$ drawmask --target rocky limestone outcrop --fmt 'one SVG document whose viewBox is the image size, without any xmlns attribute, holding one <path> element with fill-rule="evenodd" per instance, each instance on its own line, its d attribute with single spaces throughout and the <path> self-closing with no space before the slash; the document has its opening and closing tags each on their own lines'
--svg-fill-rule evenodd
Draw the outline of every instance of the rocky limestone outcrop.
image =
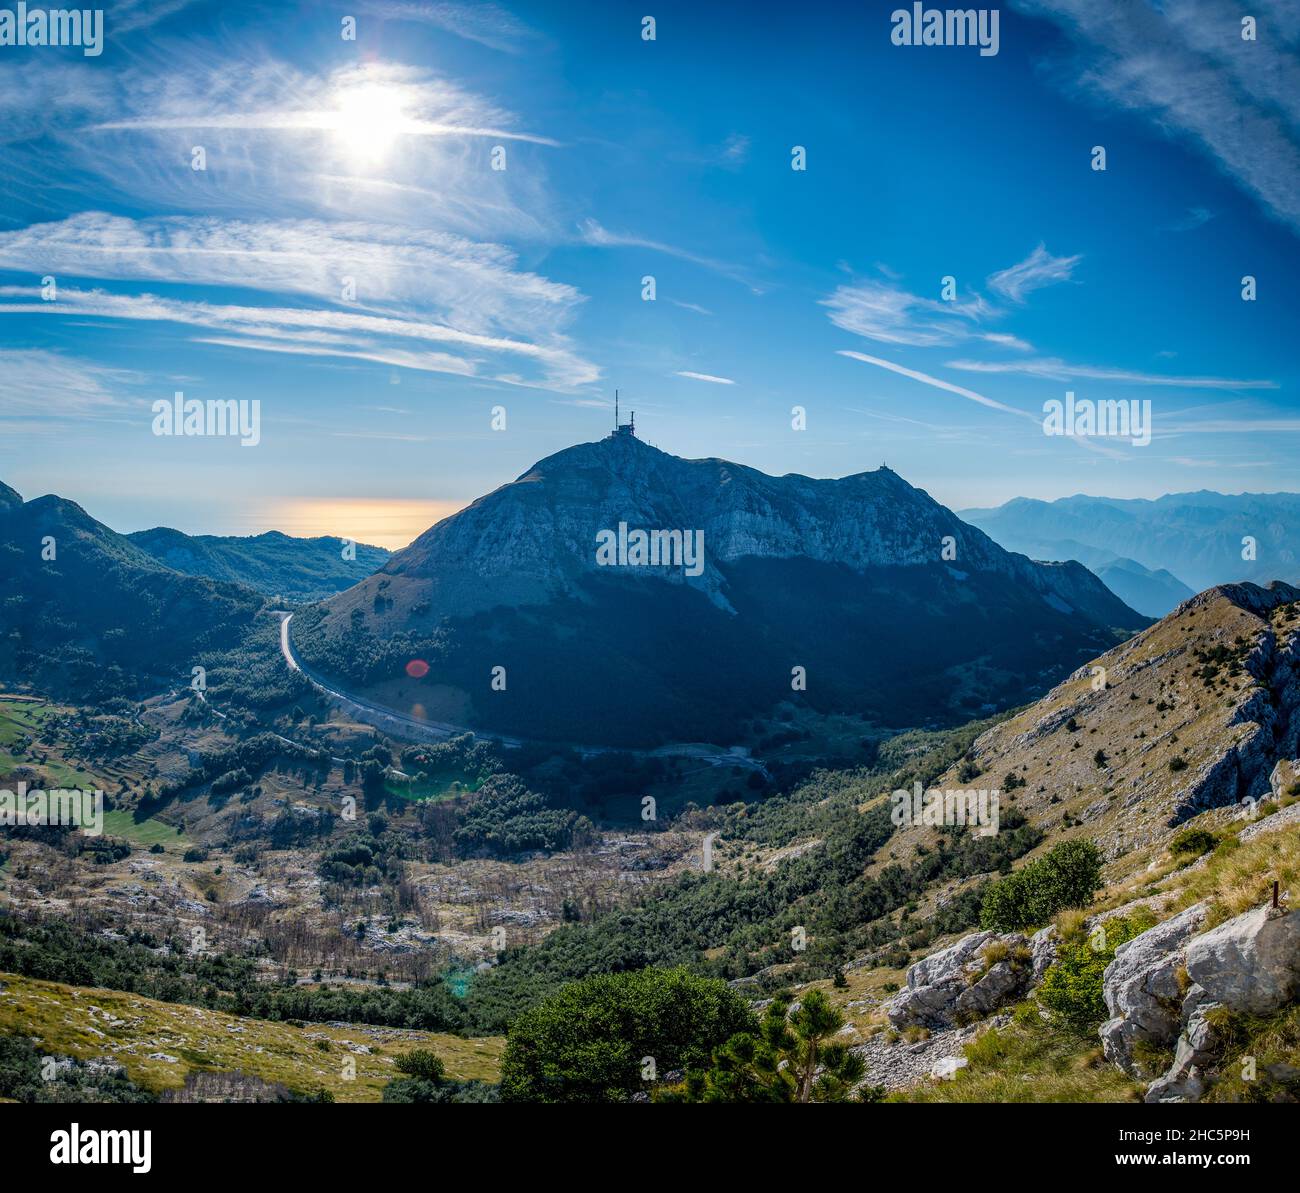
<svg viewBox="0 0 1300 1193">
<path fill-rule="evenodd" d="M 1031 985 L 1036 985 L 1041 981 L 1047 970 L 1057 959 L 1059 938 L 1055 925 L 1049 925 L 1036 932 L 1030 940 L 1030 946 L 1032 957 Z"/>
<path fill-rule="evenodd" d="M 891 1091 L 906 1089 L 929 1080 L 950 1079 L 968 1063 L 963 1054 L 963 1048 L 989 1027 L 1005 1027 L 1011 1020 L 1010 1014 L 1000 1014 L 974 1025 L 935 1032 L 915 1042 L 908 1042 L 881 1032 L 850 1049 L 862 1058 L 866 1067 L 863 1085 L 880 1085 Z"/>
<path fill-rule="evenodd" d="M 1051 939 L 1040 931 L 1032 942 L 1021 934 L 983 931 L 971 934 L 909 967 L 906 987 L 885 1007 L 888 1018 L 894 1028 L 922 1027 L 942 1031 L 973 1022 L 1022 997 L 1050 963 L 1055 951 Z"/>
<path fill-rule="evenodd" d="M 1103 995 L 1110 1018 L 1099 1030 L 1106 1058 L 1135 1076 L 1149 1077 L 1134 1051 L 1140 1043 L 1163 1049 L 1172 1045 L 1177 1036 L 1184 993 L 1180 980 L 1185 945 L 1203 923 L 1208 908 L 1199 903 L 1116 947 L 1115 955 L 1103 974 Z"/>
<path fill-rule="evenodd" d="M 1268 1015 L 1300 995 L 1300 913 L 1267 907 L 1246 912 L 1208 931 L 1200 931 L 1208 908 L 1199 903 L 1120 946 L 1103 976 L 1103 995 L 1112 1017 L 1099 1029 L 1106 1057 L 1134 1076 L 1153 1079 L 1146 1093 L 1147 1102 L 1186 1102 L 1199 1100 L 1207 1085 L 1206 1075 L 1218 1059 L 1223 1045 L 1216 1012 Z M 1148 1071 L 1142 1055 L 1143 1044 L 1152 1050 L 1174 1048 L 1173 1064 L 1158 1077 Z"/>
<path fill-rule="evenodd" d="M 1205 991 L 1207 998 L 1234 1011 L 1266 1015 L 1292 999 L 1300 990 L 1300 914 L 1269 906 L 1249 911 L 1191 940 L 1186 951 L 1186 969 L 1190 978 Z"/>
<path fill-rule="evenodd" d="M 1147 1102 L 1179 1102 L 1198 1101 L 1205 1090 L 1203 1074 L 1217 1055 L 1219 1041 L 1209 1013 L 1219 1005 L 1209 1000 L 1201 987 L 1193 986 L 1188 992 L 1184 1005 L 1183 1030 L 1176 1043 L 1174 1059 L 1168 1071 L 1149 1086 L 1145 1096 Z"/>
</svg>

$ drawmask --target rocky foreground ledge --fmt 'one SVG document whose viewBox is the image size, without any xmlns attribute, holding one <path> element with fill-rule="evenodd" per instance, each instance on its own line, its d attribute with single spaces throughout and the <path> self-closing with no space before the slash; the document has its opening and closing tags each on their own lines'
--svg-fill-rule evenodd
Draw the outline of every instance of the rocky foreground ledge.
<svg viewBox="0 0 1300 1193">
<path fill-rule="evenodd" d="M 1267 1016 L 1300 998 L 1300 913 L 1269 907 L 1253 909 L 1206 931 L 1207 904 L 1196 904 L 1118 946 L 1103 976 L 1103 995 L 1110 1017 L 1098 1031 L 1105 1058 L 1135 1078 L 1147 1082 L 1147 1102 L 1199 1102 L 1208 1087 L 1207 1074 L 1224 1055 L 1230 1015 Z M 928 1078 L 950 1076 L 965 1063 L 961 1048 L 988 1026 L 1004 1026 L 1009 1017 L 997 1013 L 1031 994 L 1057 956 L 1055 929 L 1049 926 L 1030 937 L 986 931 L 973 933 L 908 968 L 907 985 L 884 1009 L 894 1030 L 923 1029 L 929 1034 L 915 1042 L 888 1044 L 881 1035 L 858 1048 L 868 1065 L 869 1080 L 897 1090 Z M 1283 1082 L 1300 1078 L 1300 1070 L 1285 1065 L 1264 1075 Z M 1151 1071 L 1151 1057 L 1166 1056 L 1172 1047 L 1175 1056 L 1167 1071 Z"/>
</svg>

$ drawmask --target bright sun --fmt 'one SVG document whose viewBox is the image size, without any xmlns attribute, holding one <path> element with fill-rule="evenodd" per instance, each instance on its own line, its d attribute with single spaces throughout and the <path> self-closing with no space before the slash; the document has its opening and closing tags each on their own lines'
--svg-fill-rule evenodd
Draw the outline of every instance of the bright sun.
<svg viewBox="0 0 1300 1193">
<path fill-rule="evenodd" d="M 406 121 L 399 88 L 379 84 L 364 84 L 345 88 L 338 93 L 336 107 L 330 125 L 341 146 L 354 161 L 374 163 L 385 157 Z"/>
</svg>

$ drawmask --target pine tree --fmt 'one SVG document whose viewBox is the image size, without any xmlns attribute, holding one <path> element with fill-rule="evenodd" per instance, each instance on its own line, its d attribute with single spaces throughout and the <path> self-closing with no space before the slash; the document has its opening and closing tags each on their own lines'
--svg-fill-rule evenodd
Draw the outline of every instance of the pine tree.
<svg viewBox="0 0 1300 1193">
<path fill-rule="evenodd" d="M 843 1016 L 822 990 L 810 990 L 792 1012 L 789 993 L 776 994 L 763 1016 L 758 1035 L 741 1032 L 715 1051 L 709 1070 L 688 1073 L 684 1087 L 663 1099 L 693 1102 L 805 1103 L 848 1101 L 851 1088 L 866 1072 L 863 1059 L 834 1038 L 843 1026 Z M 858 1100 L 876 1100 L 880 1091 L 870 1088 Z"/>
</svg>

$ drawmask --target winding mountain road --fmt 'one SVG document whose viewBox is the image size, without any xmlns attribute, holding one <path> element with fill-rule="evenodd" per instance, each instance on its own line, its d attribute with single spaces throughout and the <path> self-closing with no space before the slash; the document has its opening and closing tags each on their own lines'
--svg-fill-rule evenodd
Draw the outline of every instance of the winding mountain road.
<svg viewBox="0 0 1300 1193">
<path fill-rule="evenodd" d="M 710 767 L 734 766 L 757 771 L 765 777 L 770 777 L 762 762 L 752 758 L 744 747 L 733 747 L 727 750 L 704 743 L 675 743 L 649 750 L 587 745 L 575 743 L 536 742 L 449 723 L 418 718 L 397 712 L 335 687 L 303 665 L 294 653 L 290 630 L 293 614 L 283 610 L 272 610 L 280 619 L 280 649 L 287 666 L 303 675 L 314 688 L 366 722 L 367 716 L 380 718 L 379 729 L 391 725 L 396 736 L 402 736 L 403 729 L 413 732 L 416 740 L 432 738 L 441 740 L 467 733 L 495 742 L 507 748 L 518 748 L 528 745 L 541 745 L 559 749 L 570 748 L 584 757 L 624 753 L 643 758 L 687 758 L 697 760 Z"/>
</svg>

